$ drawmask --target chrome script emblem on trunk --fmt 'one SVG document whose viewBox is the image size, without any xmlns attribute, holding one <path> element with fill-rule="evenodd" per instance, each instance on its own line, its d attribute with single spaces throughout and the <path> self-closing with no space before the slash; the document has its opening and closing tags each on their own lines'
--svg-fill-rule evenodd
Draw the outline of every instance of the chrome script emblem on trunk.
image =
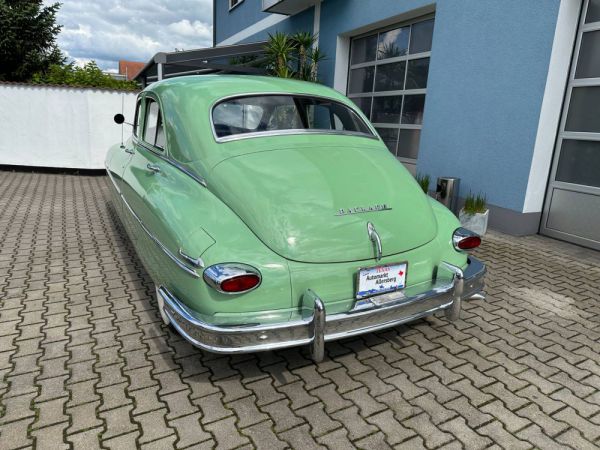
<svg viewBox="0 0 600 450">
<path fill-rule="evenodd" d="M 364 213 L 383 211 L 389 210 L 393 209 L 386 204 L 379 204 L 371 206 L 363 207 L 343 208 L 339 209 L 335 216 L 341 216 L 353 214 Z"/>
</svg>

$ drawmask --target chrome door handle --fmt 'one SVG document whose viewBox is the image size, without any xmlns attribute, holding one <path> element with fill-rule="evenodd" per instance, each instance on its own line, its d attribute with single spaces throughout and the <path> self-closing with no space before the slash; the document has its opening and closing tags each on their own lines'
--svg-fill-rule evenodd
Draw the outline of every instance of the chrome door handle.
<svg viewBox="0 0 600 450">
<path fill-rule="evenodd" d="M 133 154 L 135 153 L 133 149 L 131 148 L 125 148 L 125 152 L 129 154 Z"/>
<path fill-rule="evenodd" d="M 146 167 L 147 167 L 147 169 L 154 173 L 158 173 L 161 171 L 159 166 L 155 164 L 148 163 Z"/>
</svg>

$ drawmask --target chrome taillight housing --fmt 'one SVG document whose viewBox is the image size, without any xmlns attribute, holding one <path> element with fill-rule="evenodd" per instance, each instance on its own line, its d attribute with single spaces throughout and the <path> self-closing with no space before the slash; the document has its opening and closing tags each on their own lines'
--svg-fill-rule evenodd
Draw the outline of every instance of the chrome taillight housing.
<svg viewBox="0 0 600 450">
<path fill-rule="evenodd" d="M 223 263 L 213 265 L 204 270 L 203 277 L 204 281 L 211 287 L 220 293 L 229 294 L 238 294 L 248 292 L 256 288 L 261 284 L 262 278 L 260 272 L 255 268 L 249 265 L 241 263 Z"/>
<path fill-rule="evenodd" d="M 470 250 L 478 247 L 481 243 L 481 237 L 477 234 L 465 228 L 462 227 L 455 230 L 453 234 L 452 240 L 455 250 L 460 251 Z"/>
</svg>

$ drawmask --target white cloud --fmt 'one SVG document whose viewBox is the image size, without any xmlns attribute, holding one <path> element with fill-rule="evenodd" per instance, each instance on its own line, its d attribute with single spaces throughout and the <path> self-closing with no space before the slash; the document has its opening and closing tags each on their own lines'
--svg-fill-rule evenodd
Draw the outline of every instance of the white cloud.
<svg viewBox="0 0 600 450">
<path fill-rule="evenodd" d="M 187 19 L 180 20 L 182 21 L 169 24 L 168 27 L 169 30 L 181 36 L 188 37 L 194 37 L 202 39 L 212 39 L 212 28 L 206 24 L 198 20 L 191 22 Z"/>
<path fill-rule="evenodd" d="M 79 65 L 94 59 L 102 69 L 116 69 L 119 59 L 124 59 L 147 62 L 156 52 L 207 47 L 212 46 L 212 0 L 155 0 L 151 2 L 144 0 L 70 0 L 63 3 L 59 11 L 57 21 L 63 28 L 58 39 L 59 48 Z M 49 5 L 54 0 L 43 0 Z"/>
</svg>

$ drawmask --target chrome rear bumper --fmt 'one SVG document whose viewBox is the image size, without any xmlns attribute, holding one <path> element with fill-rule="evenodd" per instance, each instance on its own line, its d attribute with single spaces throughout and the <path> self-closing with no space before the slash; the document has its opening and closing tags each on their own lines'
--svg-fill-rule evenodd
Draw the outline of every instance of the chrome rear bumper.
<svg viewBox="0 0 600 450">
<path fill-rule="evenodd" d="M 357 301 L 355 307 L 350 312 L 327 315 L 323 301 L 312 290 L 307 290 L 303 297 L 303 316 L 300 320 L 264 325 L 238 326 L 215 326 L 197 319 L 188 308 L 162 286 L 158 291 L 164 301 L 165 311 L 173 325 L 184 338 L 197 347 L 208 351 L 220 353 L 242 353 L 271 350 L 309 344 L 314 361 L 323 360 L 325 342 L 370 332 L 398 325 L 444 310 L 449 320 L 459 319 L 462 301 L 471 297 L 482 298 L 484 285 L 483 278 L 486 271 L 485 266 L 477 259 L 470 257 L 469 264 L 465 270 L 443 262 L 438 268 L 436 281 L 409 287 L 402 291 Z"/>
</svg>

